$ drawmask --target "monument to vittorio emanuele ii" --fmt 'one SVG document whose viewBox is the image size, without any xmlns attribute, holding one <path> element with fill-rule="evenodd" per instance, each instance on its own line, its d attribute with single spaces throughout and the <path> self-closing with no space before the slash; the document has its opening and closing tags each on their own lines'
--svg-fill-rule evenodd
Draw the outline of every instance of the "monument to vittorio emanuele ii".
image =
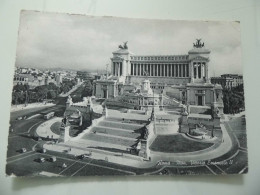
<svg viewBox="0 0 260 195">
<path fill-rule="evenodd" d="M 111 59 L 111 76 L 98 80 L 94 84 L 94 96 L 101 98 L 115 98 L 129 91 L 129 89 L 138 88 L 142 88 L 142 84 L 145 80 L 149 80 L 150 86 L 153 90 L 155 94 L 162 94 L 170 98 L 177 100 L 183 104 L 204 108 L 205 107 L 217 107 L 220 114 L 223 113 L 222 88 L 220 85 L 211 84 L 210 81 L 209 71 L 210 65 L 210 50 L 206 48 L 204 43 L 198 38 L 186 55 L 134 55 L 128 48 L 127 41 L 123 45 L 119 45 L 119 50 L 112 52 L 113 55 Z"/>
</svg>

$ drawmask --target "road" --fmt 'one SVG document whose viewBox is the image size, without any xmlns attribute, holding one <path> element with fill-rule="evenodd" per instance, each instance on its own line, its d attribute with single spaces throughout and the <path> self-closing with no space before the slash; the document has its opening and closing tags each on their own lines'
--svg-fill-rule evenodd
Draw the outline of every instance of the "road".
<svg viewBox="0 0 260 195">
<path fill-rule="evenodd" d="M 7 156 L 6 173 L 9 175 L 13 174 L 19 176 L 43 175 L 68 176 L 120 175 L 148 175 L 189 174 L 213 174 L 244 173 L 248 171 L 247 162 L 247 151 L 241 147 L 233 151 L 233 153 L 218 160 L 218 163 L 222 161 L 228 163 L 218 164 L 190 165 L 184 165 L 168 164 L 168 162 L 160 164 L 150 168 L 144 169 L 135 168 L 94 159 L 88 158 L 81 160 L 78 158 L 65 152 L 63 153 L 56 153 L 48 150 L 46 153 L 39 153 L 39 148 L 47 141 L 38 141 L 33 138 L 36 128 L 45 121 L 41 116 L 39 116 L 26 120 L 16 120 L 17 117 L 22 116 L 31 116 L 40 113 L 53 111 L 59 115 L 63 115 L 65 108 L 65 104 L 66 98 L 61 98 L 56 101 L 57 105 L 52 107 L 44 108 L 35 108 L 11 113 L 10 128 L 14 132 L 10 132 L 8 138 L 9 142 Z M 49 160 L 51 156 L 57 156 L 57 162 L 50 162 Z M 46 161 L 41 163 L 37 160 L 41 157 L 45 157 Z M 27 148 L 26 152 L 22 153 L 18 150 L 22 148 Z M 228 125 L 229 131 L 233 133 L 232 125 Z M 61 166 L 65 163 L 66 167 Z M 236 138 L 235 141 L 240 142 Z"/>
</svg>

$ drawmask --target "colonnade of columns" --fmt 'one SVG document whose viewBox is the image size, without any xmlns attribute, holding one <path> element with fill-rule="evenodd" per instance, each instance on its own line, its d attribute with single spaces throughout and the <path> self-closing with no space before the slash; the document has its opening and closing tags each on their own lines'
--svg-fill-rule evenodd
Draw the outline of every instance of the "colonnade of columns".
<svg viewBox="0 0 260 195">
<path fill-rule="evenodd" d="M 148 75 L 148 76 L 167 77 L 189 77 L 190 73 L 189 72 L 189 68 L 188 64 L 145 64 L 135 63 L 131 63 L 131 75 L 134 76 L 144 76 Z"/>
<path fill-rule="evenodd" d="M 117 76 L 121 76 L 123 73 L 123 67 L 122 62 L 113 62 L 113 68 L 112 66 L 113 70 L 113 75 Z"/>
<path fill-rule="evenodd" d="M 195 79 L 208 78 L 208 73 L 207 66 L 205 62 L 193 62 L 193 76 Z"/>
</svg>

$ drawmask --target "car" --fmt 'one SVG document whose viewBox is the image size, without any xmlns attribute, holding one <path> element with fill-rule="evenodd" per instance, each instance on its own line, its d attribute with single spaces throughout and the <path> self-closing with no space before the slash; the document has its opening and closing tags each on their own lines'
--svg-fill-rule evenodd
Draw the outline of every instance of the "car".
<svg viewBox="0 0 260 195">
<path fill-rule="evenodd" d="M 51 156 L 53 157 L 50 157 L 50 162 L 56 162 L 56 160 L 57 160 L 55 156 Z"/>
<path fill-rule="evenodd" d="M 92 152 L 87 153 L 89 154 L 83 154 L 78 156 L 79 159 L 82 159 L 90 157 L 92 154 Z"/>
<path fill-rule="evenodd" d="M 26 148 L 21 148 L 21 153 L 25 153 L 27 151 Z"/>
<path fill-rule="evenodd" d="M 22 120 L 24 118 L 20 116 L 21 117 L 19 117 L 15 120 Z"/>
<path fill-rule="evenodd" d="M 41 163 L 45 162 L 45 158 L 43 157 L 41 157 L 37 160 Z"/>
<path fill-rule="evenodd" d="M 46 149 L 44 148 L 39 151 L 42 153 L 46 153 Z"/>
<path fill-rule="evenodd" d="M 87 157 L 83 154 L 78 156 L 79 159 L 83 159 Z"/>
</svg>

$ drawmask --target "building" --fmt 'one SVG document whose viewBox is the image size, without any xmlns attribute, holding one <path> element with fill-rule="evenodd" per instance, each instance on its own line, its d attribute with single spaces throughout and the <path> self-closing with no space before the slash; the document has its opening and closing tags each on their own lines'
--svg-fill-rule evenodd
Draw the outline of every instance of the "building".
<svg viewBox="0 0 260 195">
<path fill-rule="evenodd" d="M 64 117 L 68 119 L 68 121 L 71 125 L 75 125 L 82 126 L 83 122 L 83 121 L 87 121 L 91 120 L 90 113 L 91 115 L 92 109 L 92 103 L 90 98 L 83 98 L 83 101 L 81 102 L 73 103 L 72 99 L 69 95 L 66 104 L 66 109 L 64 113 Z"/>
<path fill-rule="evenodd" d="M 192 106 L 200 106 L 202 110 L 209 109 L 213 106 L 218 108 L 221 114 L 223 112 L 222 91 L 221 85 L 211 83 L 209 77 L 209 60 L 210 50 L 206 49 L 200 39 L 197 42 L 193 44 L 193 48 L 186 54 L 182 55 L 152 55 L 146 56 L 140 55 L 136 55 L 129 51 L 126 42 L 123 47 L 120 45 L 118 50 L 112 53 L 113 55 L 111 59 L 111 71 L 112 75 L 110 77 L 101 79 L 94 82 L 94 89 L 93 94 L 98 98 L 114 98 L 118 96 L 122 97 L 127 88 L 131 86 L 137 89 L 141 89 L 144 81 L 149 79 L 151 88 L 152 88 L 155 94 L 163 94 L 164 98 L 178 100 L 180 103 Z"/>
<path fill-rule="evenodd" d="M 55 78 L 56 84 L 58 86 L 60 86 L 62 83 L 62 79 L 63 79 L 61 74 L 59 73 L 58 73 Z"/>
<path fill-rule="evenodd" d="M 13 86 L 18 85 L 16 84 L 29 85 L 29 88 L 32 89 L 38 86 L 47 85 L 50 83 L 53 83 L 57 85 L 57 83 L 55 79 L 53 77 L 49 76 L 34 76 L 30 74 L 15 74 L 14 77 L 13 82 Z"/>
<path fill-rule="evenodd" d="M 211 79 L 211 83 L 215 84 L 219 84 L 223 87 L 222 88 L 228 89 L 232 89 L 230 88 L 236 87 L 243 84 L 243 77 L 242 75 L 234 74 L 224 74 L 219 77 L 212 77 Z"/>
<path fill-rule="evenodd" d="M 84 81 L 89 80 L 93 80 L 94 78 L 89 72 L 85 71 L 77 71 L 76 79 L 77 78 L 79 78 Z"/>
</svg>

